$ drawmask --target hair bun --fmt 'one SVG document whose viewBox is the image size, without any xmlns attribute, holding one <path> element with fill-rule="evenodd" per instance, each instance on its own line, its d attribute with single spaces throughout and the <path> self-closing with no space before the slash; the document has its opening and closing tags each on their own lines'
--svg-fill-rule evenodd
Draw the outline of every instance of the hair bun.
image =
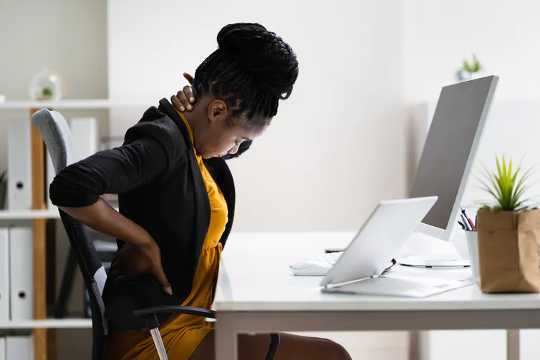
<svg viewBox="0 0 540 360">
<path fill-rule="evenodd" d="M 264 90 L 283 99 L 288 98 L 291 92 L 298 73 L 298 64 L 294 53 L 290 46 L 274 33 L 269 31 L 262 25 L 255 23 L 238 23 L 227 25 L 221 29 L 217 36 L 219 50 L 223 51 L 232 61 L 236 61 L 244 70 L 253 76 L 253 80 Z"/>
<path fill-rule="evenodd" d="M 271 35 L 264 26 L 254 23 L 237 23 L 227 25 L 221 29 L 217 36 L 218 47 L 230 55 L 241 55 L 254 48 L 263 48 L 269 39 L 269 35 Z"/>
</svg>

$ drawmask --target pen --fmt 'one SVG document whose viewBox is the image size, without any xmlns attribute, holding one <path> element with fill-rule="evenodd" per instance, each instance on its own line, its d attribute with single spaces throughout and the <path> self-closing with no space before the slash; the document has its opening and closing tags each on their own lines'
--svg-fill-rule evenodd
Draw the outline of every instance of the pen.
<svg viewBox="0 0 540 360">
<path fill-rule="evenodd" d="M 342 252 L 346 249 L 342 248 L 327 248 L 326 250 L 325 248 L 325 253 L 331 253 Z"/>
<path fill-rule="evenodd" d="M 476 229 L 475 225 L 474 224 L 471 219 L 467 216 L 465 209 L 461 209 L 462 213 L 470 226 L 471 230 L 475 231 Z"/>
<path fill-rule="evenodd" d="M 458 221 L 458 223 L 464 231 L 465 229 L 466 231 L 466 228 L 464 224 L 460 221 Z"/>
<path fill-rule="evenodd" d="M 464 213 L 460 213 L 460 215 L 461 219 L 465 226 L 465 230 L 467 231 L 471 231 L 472 229 L 465 216 L 465 215 L 462 214 Z"/>
</svg>

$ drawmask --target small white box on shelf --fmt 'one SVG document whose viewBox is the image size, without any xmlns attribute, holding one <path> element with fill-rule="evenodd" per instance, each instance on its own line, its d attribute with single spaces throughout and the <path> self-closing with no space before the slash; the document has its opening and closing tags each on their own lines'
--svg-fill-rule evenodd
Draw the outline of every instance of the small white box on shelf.
<svg viewBox="0 0 540 360">
<path fill-rule="evenodd" d="M 0 337 L 0 360 L 6 360 L 6 341 L 5 337 L 1 336 Z"/>
<path fill-rule="evenodd" d="M 15 335 L 13 336 L 7 336 L 5 342 L 5 359 L 8 360 L 34 360 L 33 339 L 32 335 Z"/>
<path fill-rule="evenodd" d="M 5 322 L 9 321 L 10 315 L 10 286 L 9 282 L 10 278 L 9 273 L 9 244 L 8 227 L 0 227 L 0 322 Z"/>
<path fill-rule="evenodd" d="M 24 227 L 9 227 L 9 243 L 10 291 L 10 307 L 11 315 L 10 317 L 12 321 L 33 319 L 33 233 L 31 227 Z"/>
<path fill-rule="evenodd" d="M 95 118 L 87 117 L 89 118 L 72 118 L 70 121 L 70 126 L 72 134 L 72 138 L 74 157 L 74 161 L 78 161 L 87 157 L 93 154 L 97 151 L 98 139 L 97 126 L 97 122 Z"/>
<path fill-rule="evenodd" d="M 22 119 L 17 119 L 9 121 L 8 128 L 8 167 L 7 180 L 8 186 L 7 191 L 8 207 L 11 211 L 12 209 L 23 210 L 30 209 L 32 204 L 31 164 L 30 120 Z"/>
</svg>

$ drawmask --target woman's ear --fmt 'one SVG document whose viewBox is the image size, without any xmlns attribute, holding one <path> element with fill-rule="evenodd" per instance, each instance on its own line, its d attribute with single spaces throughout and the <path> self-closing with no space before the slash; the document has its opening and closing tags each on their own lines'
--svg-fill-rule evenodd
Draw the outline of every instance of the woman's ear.
<svg viewBox="0 0 540 360">
<path fill-rule="evenodd" d="M 218 99 L 214 99 L 209 103 L 208 108 L 208 118 L 211 123 L 219 122 L 224 121 L 227 119 L 228 115 L 228 108 L 226 103 L 222 100 Z"/>
</svg>

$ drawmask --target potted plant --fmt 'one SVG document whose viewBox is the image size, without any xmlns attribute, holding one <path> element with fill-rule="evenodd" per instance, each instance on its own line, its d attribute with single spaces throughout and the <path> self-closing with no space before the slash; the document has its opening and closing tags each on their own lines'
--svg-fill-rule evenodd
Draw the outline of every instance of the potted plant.
<svg viewBox="0 0 540 360">
<path fill-rule="evenodd" d="M 473 79 L 479 77 L 483 69 L 483 67 L 474 53 L 472 56 L 472 61 L 470 62 L 466 59 L 464 59 L 461 68 L 458 69 L 456 76 L 458 81 L 464 81 Z"/>
<path fill-rule="evenodd" d="M 32 77 L 30 84 L 29 91 L 30 98 L 34 100 L 60 100 L 62 96 L 62 91 L 61 80 L 59 76 L 53 72 L 49 71 L 46 67 L 41 71 Z"/>
<path fill-rule="evenodd" d="M 481 182 L 484 189 L 494 200 L 493 204 L 486 204 L 478 211 L 477 218 L 479 265 L 480 269 L 480 286 L 483 292 L 540 292 L 540 210 L 532 205 L 529 198 L 525 198 L 528 188 L 528 182 L 531 172 L 531 168 L 523 172 L 520 166 L 514 169 L 511 160 L 507 163 L 503 154 L 501 161 L 496 157 L 496 171 L 490 171 L 486 169 L 484 178 Z"/>
</svg>

